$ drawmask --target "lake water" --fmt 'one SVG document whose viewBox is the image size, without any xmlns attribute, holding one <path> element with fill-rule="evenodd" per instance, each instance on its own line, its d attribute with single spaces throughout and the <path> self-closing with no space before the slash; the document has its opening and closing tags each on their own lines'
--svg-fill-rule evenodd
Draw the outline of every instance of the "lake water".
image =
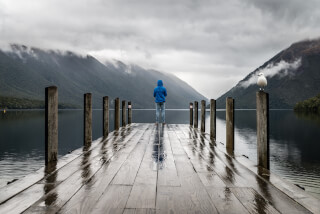
<svg viewBox="0 0 320 214">
<path fill-rule="evenodd" d="M 270 110 L 270 152 L 271 170 L 280 176 L 294 183 L 304 187 L 309 192 L 320 199 L 320 117 L 312 115 L 296 115 L 292 110 Z M 0 187 L 6 185 L 7 182 L 16 178 L 20 178 L 40 168 L 44 165 L 44 111 L 37 110 L 33 111 L 7 111 L 7 113 L 0 113 Z M 83 142 L 83 115 L 82 110 L 61 110 L 59 113 L 59 157 L 82 146 Z M 251 161 L 256 162 L 256 114 L 255 110 L 236 110 L 235 115 L 235 153 L 242 155 L 248 156 Z M 166 123 L 173 123 L 184 124 L 189 123 L 189 110 L 167 110 L 166 115 Z M 155 114 L 154 110 L 133 110 L 133 122 L 153 123 Z M 102 136 L 102 110 L 93 110 L 93 140 Z M 225 111 L 217 110 L 217 141 L 225 143 Z M 110 111 L 110 130 L 113 130 L 113 111 Z M 207 132 L 209 131 L 209 112 L 207 112 L 206 122 Z"/>
</svg>

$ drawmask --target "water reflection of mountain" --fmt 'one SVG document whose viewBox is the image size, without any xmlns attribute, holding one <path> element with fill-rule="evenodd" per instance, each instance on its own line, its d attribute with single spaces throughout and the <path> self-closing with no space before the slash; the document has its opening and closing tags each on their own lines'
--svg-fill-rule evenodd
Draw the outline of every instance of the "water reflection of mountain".
<svg viewBox="0 0 320 214">
<path fill-rule="evenodd" d="M 296 117 L 300 119 L 302 119 L 314 122 L 316 124 L 319 126 L 320 126 L 320 115 L 315 113 L 303 112 L 294 112 Z"/>
<path fill-rule="evenodd" d="M 294 112 L 290 110 L 270 110 L 269 120 L 270 124 L 270 139 L 274 142 L 280 144 L 293 144 L 293 146 L 299 149 L 301 153 L 301 157 L 307 160 L 313 161 L 317 160 L 320 161 L 318 153 L 320 149 L 319 138 L 320 140 L 320 128 L 318 123 L 314 123 L 314 120 L 320 121 L 320 118 L 316 119 L 311 119 L 300 116 L 295 116 Z M 239 130 L 249 129 L 256 133 L 256 111 L 254 110 L 250 111 L 246 110 L 236 110 L 235 113 L 235 128 Z M 217 112 L 217 118 L 225 121 L 225 111 Z"/>
</svg>

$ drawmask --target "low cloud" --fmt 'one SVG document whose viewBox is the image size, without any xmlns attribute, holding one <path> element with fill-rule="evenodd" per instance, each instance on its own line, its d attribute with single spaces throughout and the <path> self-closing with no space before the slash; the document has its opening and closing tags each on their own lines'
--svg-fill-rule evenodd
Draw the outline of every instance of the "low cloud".
<svg viewBox="0 0 320 214">
<path fill-rule="evenodd" d="M 140 0 L 91 0 L 45 0 L 0 0 L 0 47 L 13 43 L 44 49 L 56 49 L 73 51 L 85 56 L 89 54 L 102 61 L 116 59 L 128 64 L 137 64 L 145 68 L 150 68 L 175 74 L 208 97 L 217 97 L 231 88 L 245 76 L 280 51 L 288 47 L 293 43 L 304 39 L 320 37 L 320 29 L 317 25 L 320 21 L 320 1 L 316 0 L 303 1 L 299 0 L 292 0 L 289 5 L 286 0 L 223 0 L 209 1 L 179 0 L 175 1 L 165 0 L 160 1 Z"/>
<path fill-rule="evenodd" d="M 292 75 L 295 70 L 301 66 L 301 58 L 299 58 L 294 61 L 290 63 L 283 60 L 277 63 L 271 63 L 267 65 L 267 66 L 263 68 L 258 70 L 251 74 L 248 80 L 242 81 L 239 84 L 239 86 L 245 88 L 249 87 L 251 85 L 256 84 L 258 76 L 259 73 L 263 73 L 266 78 L 271 78 L 276 75 L 280 78 L 282 78 L 288 75 Z"/>
</svg>

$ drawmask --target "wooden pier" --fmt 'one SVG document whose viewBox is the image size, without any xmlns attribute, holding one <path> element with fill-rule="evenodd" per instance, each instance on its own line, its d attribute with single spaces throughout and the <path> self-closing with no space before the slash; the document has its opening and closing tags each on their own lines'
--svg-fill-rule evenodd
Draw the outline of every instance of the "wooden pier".
<svg viewBox="0 0 320 214">
<path fill-rule="evenodd" d="M 233 213 L 237 214 L 246 213 L 320 213 L 319 201 L 295 186 L 282 180 L 265 169 L 256 166 L 243 157 L 235 157 L 228 155 L 224 145 L 210 140 L 210 135 L 203 133 L 189 125 L 176 125 L 172 124 L 162 125 L 133 123 L 119 128 L 119 130 L 111 132 L 106 139 L 101 138 L 59 159 L 56 164 L 49 164 L 35 173 L 8 185 L 0 189 L 0 213 L 126 213 Z"/>
</svg>

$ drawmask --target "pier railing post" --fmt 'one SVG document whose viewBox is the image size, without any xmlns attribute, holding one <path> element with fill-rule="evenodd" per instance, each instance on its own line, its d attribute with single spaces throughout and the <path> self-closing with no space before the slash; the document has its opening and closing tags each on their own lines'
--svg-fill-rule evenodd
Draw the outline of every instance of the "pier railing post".
<svg viewBox="0 0 320 214">
<path fill-rule="evenodd" d="M 190 126 L 193 126 L 193 104 L 191 101 L 189 106 L 190 110 Z"/>
<path fill-rule="evenodd" d="M 227 152 L 232 153 L 233 153 L 234 149 L 234 99 L 230 98 L 232 97 L 227 97 L 226 100 L 226 146 Z"/>
<path fill-rule="evenodd" d="M 262 91 L 260 91 L 256 93 L 256 103 L 257 107 L 256 111 L 257 117 L 257 158 L 258 166 L 260 166 L 269 170 L 270 169 L 269 150 L 269 94 Z"/>
<path fill-rule="evenodd" d="M 132 105 L 130 100 L 128 103 L 128 124 L 131 124 L 132 122 Z"/>
<path fill-rule="evenodd" d="M 206 104 L 205 100 L 202 100 L 201 103 L 201 132 L 205 132 L 205 124 L 206 108 Z"/>
<path fill-rule="evenodd" d="M 194 128 L 198 128 L 198 103 L 196 100 L 194 103 Z"/>
<path fill-rule="evenodd" d="M 45 88 L 45 165 L 48 165 L 49 163 L 57 161 L 58 156 L 58 90 L 56 86 L 53 86 Z"/>
<path fill-rule="evenodd" d="M 120 126 L 120 99 L 118 98 L 115 99 L 115 103 L 114 112 L 115 112 L 114 119 L 114 130 L 119 130 Z"/>
<path fill-rule="evenodd" d="M 85 94 L 84 95 L 84 146 L 90 146 L 92 141 L 92 95 L 91 93 L 87 93 Z"/>
<path fill-rule="evenodd" d="M 109 132 L 109 100 L 108 96 L 104 96 L 106 97 L 103 97 L 103 137 L 106 138 L 108 136 Z"/>
<path fill-rule="evenodd" d="M 212 140 L 216 140 L 216 101 L 213 99 L 211 99 L 210 102 L 210 139 Z"/>
<path fill-rule="evenodd" d="M 126 126 L 126 102 L 124 99 L 122 102 L 122 127 Z"/>
</svg>

